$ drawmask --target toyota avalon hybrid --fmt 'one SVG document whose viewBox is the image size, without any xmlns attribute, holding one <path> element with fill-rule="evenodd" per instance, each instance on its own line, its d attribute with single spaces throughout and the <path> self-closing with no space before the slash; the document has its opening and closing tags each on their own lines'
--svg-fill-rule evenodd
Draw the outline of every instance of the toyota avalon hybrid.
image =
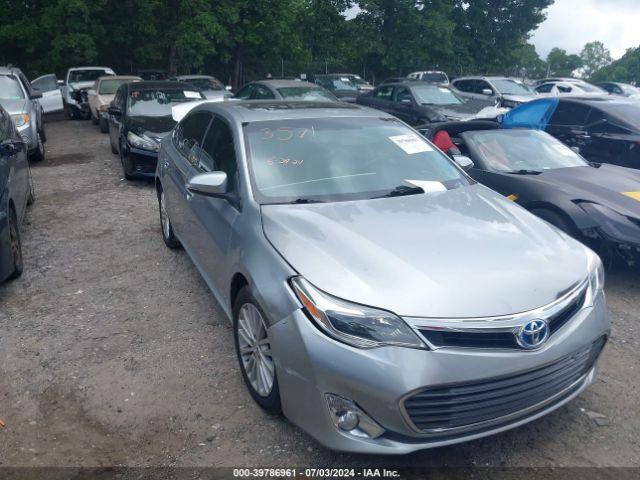
<svg viewBox="0 0 640 480">
<path fill-rule="evenodd" d="M 167 247 L 185 249 L 231 321 L 241 374 L 253 399 L 267 411 L 281 413 L 320 442 L 336 450 L 373 453 L 402 453 L 465 441 L 513 428 L 546 414 L 571 400 L 594 380 L 597 360 L 609 333 L 602 263 L 591 250 L 497 193 L 473 181 L 464 170 L 394 116 L 347 103 L 277 102 L 202 103 L 188 112 L 162 142 L 156 175 L 161 231 Z"/>
</svg>

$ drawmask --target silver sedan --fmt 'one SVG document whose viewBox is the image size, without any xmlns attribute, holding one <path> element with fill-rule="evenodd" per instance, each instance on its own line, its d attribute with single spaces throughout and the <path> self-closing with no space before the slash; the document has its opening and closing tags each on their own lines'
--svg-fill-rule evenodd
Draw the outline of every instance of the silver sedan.
<svg viewBox="0 0 640 480">
<path fill-rule="evenodd" d="M 594 380 L 596 363 L 610 330 L 603 288 L 602 263 L 592 251 L 466 175 L 469 161 L 453 162 L 401 121 L 377 111 L 345 103 L 263 102 L 202 103 L 190 111 L 162 143 L 156 177 L 162 235 L 168 248 L 184 247 L 231 321 L 240 369 L 249 392 L 261 408 L 284 415 L 323 444 L 335 450 L 375 453 L 402 453 L 465 441 L 512 428 L 540 417 L 571 400 Z"/>
</svg>

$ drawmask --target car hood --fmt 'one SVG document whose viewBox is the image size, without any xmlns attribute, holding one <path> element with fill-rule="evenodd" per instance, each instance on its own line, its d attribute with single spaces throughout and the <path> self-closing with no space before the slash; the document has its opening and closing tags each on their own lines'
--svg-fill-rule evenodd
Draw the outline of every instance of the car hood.
<svg viewBox="0 0 640 480">
<path fill-rule="evenodd" d="M 169 132 L 172 130 L 176 123 L 170 114 L 166 116 L 141 116 L 129 117 L 127 120 L 129 130 L 137 134 L 145 134 L 153 138 L 162 138 Z"/>
<path fill-rule="evenodd" d="M 100 94 L 96 96 L 100 105 L 107 105 L 111 103 L 114 99 L 115 98 L 115 94 Z"/>
<path fill-rule="evenodd" d="M 606 164 L 602 164 L 596 168 L 589 166 L 564 168 L 545 171 L 538 175 L 530 175 L 522 177 L 539 185 L 547 187 L 555 192 L 561 192 L 565 195 L 569 196 L 572 201 L 584 201 L 596 203 L 612 209 L 623 215 L 640 218 L 640 202 L 631 196 L 624 194 L 631 192 L 640 192 L 640 171 L 632 169 Z"/>
<path fill-rule="evenodd" d="M 23 99 L 9 100 L 11 99 L 0 99 L 0 105 L 10 114 L 17 114 L 27 112 L 28 108 L 27 107 L 27 100 Z"/>
<path fill-rule="evenodd" d="M 262 205 L 263 226 L 266 237 L 293 268 L 318 288 L 343 299 L 388 310 L 403 316 L 452 318 L 506 315 L 531 310 L 552 302 L 587 277 L 586 249 L 577 242 L 486 187 L 478 184 L 440 193 L 336 203 L 297 205 Z"/>
<path fill-rule="evenodd" d="M 532 94 L 526 95 L 522 94 L 522 95 L 505 94 L 501 96 L 505 100 L 511 101 L 517 103 L 527 103 L 540 97 L 538 96 L 540 95 Z"/>
<path fill-rule="evenodd" d="M 460 104 L 436 105 L 423 105 L 423 107 L 444 116 L 446 120 L 464 120 L 472 117 L 484 108 L 492 104 L 491 102 L 481 101 L 470 101 Z"/>
</svg>

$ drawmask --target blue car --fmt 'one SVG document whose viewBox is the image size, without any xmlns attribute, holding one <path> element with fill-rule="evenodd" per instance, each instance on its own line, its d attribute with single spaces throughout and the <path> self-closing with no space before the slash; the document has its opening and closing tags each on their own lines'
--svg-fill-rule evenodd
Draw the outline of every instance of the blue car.
<svg viewBox="0 0 640 480">
<path fill-rule="evenodd" d="M 20 231 L 20 227 L 25 216 L 27 206 L 34 202 L 34 193 L 27 153 L 28 148 L 17 131 L 8 113 L 0 105 L 0 282 L 20 276 L 23 270 L 23 262 Z"/>
</svg>

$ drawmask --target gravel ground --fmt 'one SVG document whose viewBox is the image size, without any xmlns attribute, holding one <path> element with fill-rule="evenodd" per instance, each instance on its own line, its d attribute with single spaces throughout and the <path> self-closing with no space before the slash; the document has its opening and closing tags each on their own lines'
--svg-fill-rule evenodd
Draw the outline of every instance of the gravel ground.
<svg viewBox="0 0 640 480">
<path fill-rule="evenodd" d="M 242 384 L 234 352 L 231 327 L 184 251 L 169 251 L 162 242 L 154 191 L 150 183 L 124 181 L 118 159 L 110 153 L 108 138 L 88 122 L 56 121 L 48 123 L 47 161 L 33 166 L 38 199 L 28 214 L 23 233 L 26 272 L 19 280 L 0 286 L 0 417 L 7 426 L 0 427 L 0 466 L 106 466 L 110 465 L 265 466 L 640 466 L 640 353 L 638 315 L 640 308 L 640 273 L 629 271 L 613 272 L 608 278 L 607 291 L 613 326 L 612 337 L 601 359 L 598 380 L 578 398 L 547 417 L 502 434 L 456 446 L 425 451 L 402 457 L 376 457 L 339 454 L 324 448 L 283 419 L 268 416 L 254 404 Z"/>
</svg>

